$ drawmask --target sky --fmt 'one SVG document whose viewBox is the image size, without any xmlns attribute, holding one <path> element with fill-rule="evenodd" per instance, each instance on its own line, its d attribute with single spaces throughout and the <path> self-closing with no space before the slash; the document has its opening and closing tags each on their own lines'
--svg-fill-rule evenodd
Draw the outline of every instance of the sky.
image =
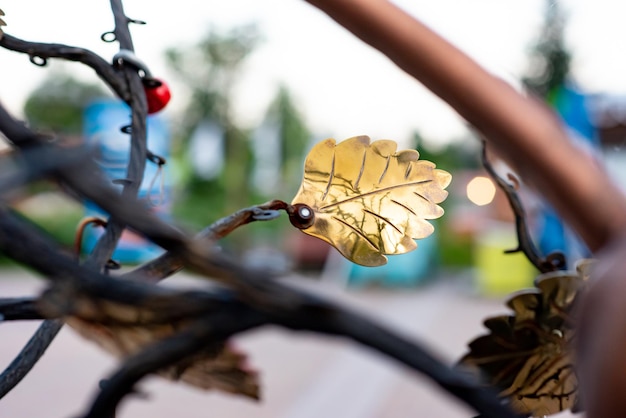
<svg viewBox="0 0 626 418">
<path fill-rule="evenodd" d="M 225 30 L 241 24 L 257 23 L 265 40 L 247 61 L 240 81 L 234 92 L 234 115 L 243 126 L 254 127 L 260 123 L 268 105 L 281 83 L 290 89 L 305 119 L 316 135 L 341 139 L 365 133 L 375 139 L 386 138 L 404 141 L 416 130 L 432 143 L 443 143 L 466 133 L 463 121 L 444 103 L 375 50 L 357 39 L 321 12 L 302 0 L 154 1 L 124 0 L 127 16 L 146 21 L 148 25 L 131 27 L 137 55 L 150 66 L 153 75 L 166 79 L 172 88 L 173 99 L 165 114 L 173 119 L 185 100 L 185 92 L 165 66 L 162 53 L 167 47 L 189 45 L 201 38 L 212 27 Z M 537 36 L 542 22 L 545 4 L 544 0 L 395 0 L 396 4 L 431 27 L 473 58 L 489 71 L 516 85 L 527 67 L 529 48 Z M 568 17 L 566 41 L 574 53 L 573 78 L 585 92 L 626 93 L 626 26 L 622 23 L 626 15 L 626 3 L 618 0 L 561 0 Z M 113 28 L 109 2 L 104 0 L 0 0 L 0 6 L 5 12 L 6 32 L 29 41 L 64 43 L 89 48 L 109 61 L 117 51 L 117 45 L 100 42 L 100 34 Z M 0 101 L 19 117 L 28 92 L 35 88 L 49 69 L 33 66 L 24 55 L 0 49 Z M 74 63 L 64 65 L 66 69 L 87 80 L 95 80 L 92 71 Z"/>
</svg>

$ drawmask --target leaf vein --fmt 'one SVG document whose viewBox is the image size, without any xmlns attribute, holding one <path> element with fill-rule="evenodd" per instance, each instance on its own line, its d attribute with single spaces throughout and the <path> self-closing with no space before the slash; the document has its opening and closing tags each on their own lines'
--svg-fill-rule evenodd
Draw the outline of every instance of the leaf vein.
<svg viewBox="0 0 626 418">
<path fill-rule="evenodd" d="M 390 164 L 391 156 L 387 156 L 386 164 L 380 177 L 378 181 L 378 184 L 380 184 L 385 176 L 388 170 Z"/>
<path fill-rule="evenodd" d="M 363 211 L 370 214 L 377 218 L 381 219 L 392 227 L 399 233 L 404 235 L 404 233 L 393 223 L 387 218 L 370 210 L 366 208 Z"/>
<path fill-rule="evenodd" d="M 322 197 L 322 201 L 325 200 L 332 186 L 335 175 L 335 163 L 336 153 L 337 152 L 333 151 L 333 156 L 331 164 L 331 169 L 329 175 L 328 183 L 327 184 L 326 189 Z"/>
<path fill-rule="evenodd" d="M 360 171 L 354 185 L 354 190 L 358 189 L 358 186 L 364 172 L 364 171 L 366 164 L 366 160 L 367 152 L 364 152 L 360 169 Z"/>
<path fill-rule="evenodd" d="M 372 195 L 400 188 L 412 186 L 428 183 L 434 181 L 431 179 L 413 182 L 389 186 L 384 188 L 374 190 L 339 201 L 320 207 L 319 210 L 325 210 L 329 208 L 335 207 L 351 201 L 357 200 L 357 199 Z"/>
<path fill-rule="evenodd" d="M 410 207 L 396 200 L 392 199 L 391 202 L 396 204 L 402 207 L 408 211 L 412 214 L 416 216 L 417 216 L 417 213 Z"/>
<path fill-rule="evenodd" d="M 349 228 L 353 231 L 359 236 L 368 242 L 374 249 L 379 250 L 380 250 L 378 246 L 369 238 L 361 231 L 357 228 L 350 224 L 344 220 L 334 216 L 331 218 L 343 224 Z"/>
<path fill-rule="evenodd" d="M 419 193 L 414 191 L 413 193 L 417 196 L 430 203 L 432 203 L 432 201 L 430 199 L 423 195 Z"/>
</svg>

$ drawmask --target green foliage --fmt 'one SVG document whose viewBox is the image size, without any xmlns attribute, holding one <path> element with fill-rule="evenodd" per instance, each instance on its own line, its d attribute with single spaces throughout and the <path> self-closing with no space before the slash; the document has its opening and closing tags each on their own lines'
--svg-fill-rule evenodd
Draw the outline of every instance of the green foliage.
<svg viewBox="0 0 626 418">
<path fill-rule="evenodd" d="M 188 175 L 174 206 L 174 215 L 187 221 L 191 226 L 200 228 L 221 217 L 247 206 L 265 200 L 268 196 L 259 196 L 252 186 L 252 175 L 254 162 L 250 131 L 236 124 L 231 115 L 232 89 L 238 78 L 244 61 L 260 43 L 261 38 L 255 26 L 244 26 L 221 33 L 213 29 L 200 41 L 192 45 L 169 49 L 166 53 L 166 59 L 169 66 L 189 90 L 189 100 L 179 120 L 177 136 L 178 140 L 174 150 L 176 158 L 185 159 L 193 132 L 205 121 L 213 121 L 223 129 L 224 160 L 222 172 L 212 179 L 203 178 L 192 170 L 188 170 Z M 294 192 L 300 180 L 303 160 L 310 134 L 287 89 L 281 86 L 265 117 L 277 122 L 280 145 L 277 158 L 285 188 Z"/>
<path fill-rule="evenodd" d="M 250 204 L 250 187 L 249 174 L 252 169 L 252 154 L 249 142 L 249 132 L 236 125 L 231 116 L 231 93 L 243 63 L 259 43 L 259 35 L 255 26 L 245 26 L 223 33 L 212 30 L 195 45 L 172 48 L 166 51 L 166 59 L 169 66 L 189 90 L 189 99 L 181 116 L 177 134 L 178 142 L 173 151 L 183 157 L 187 151 L 190 137 L 202 121 L 213 121 L 219 124 L 224 134 L 224 168 L 219 175 L 211 179 L 202 178 L 191 169 L 183 193 L 177 201 L 174 210 L 175 215 L 181 215 L 193 225 L 204 225 L 235 210 Z"/>
<path fill-rule="evenodd" d="M 60 134 L 79 135 L 82 131 L 83 110 L 91 100 L 108 95 L 99 85 L 82 82 L 60 70 L 53 70 L 46 77 L 30 94 L 25 104 L 24 113 L 30 125 L 36 130 L 54 132 Z"/>
<path fill-rule="evenodd" d="M 420 159 L 428 160 L 434 162 L 438 168 L 451 172 L 464 169 L 477 169 L 480 165 L 480 158 L 478 154 L 478 149 L 469 141 L 464 141 L 450 142 L 443 147 L 434 147 L 424 140 L 416 130 L 413 134 L 412 141 L 420 155 Z"/>
<path fill-rule="evenodd" d="M 281 148 L 281 163 L 284 178 L 288 178 L 292 176 L 297 172 L 301 171 L 302 160 L 311 135 L 302 117 L 296 108 L 290 93 L 285 86 L 281 86 L 268 112 L 279 120 L 279 132 Z M 294 164 L 297 164 L 297 168 L 294 168 Z"/>
<path fill-rule="evenodd" d="M 215 120 L 227 129 L 232 123 L 230 115 L 231 90 L 239 75 L 241 67 L 246 58 L 251 54 L 260 42 L 260 36 L 256 27 L 252 25 L 235 28 L 222 34 L 213 28 L 196 44 L 168 49 L 165 54 L 166 62 L 176 75 L 190 91 L 189 100 L 182 115 L 181 126 L 182 139 L 186 139 L 198 124 L 205 119 Z"/>
</svg>

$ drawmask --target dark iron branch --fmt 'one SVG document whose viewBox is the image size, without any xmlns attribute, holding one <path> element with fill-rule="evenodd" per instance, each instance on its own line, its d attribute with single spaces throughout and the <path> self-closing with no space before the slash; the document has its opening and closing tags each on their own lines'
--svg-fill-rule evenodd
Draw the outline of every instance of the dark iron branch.
<svg viewBox="0 0 626 418">
<path fill-rule="evenodd" d="M 108 86 L 132 108 L 132 122 L 131 153 L 127 176 L 129 180 L 124 187 L 124 195 L 135 197 L 142 181 L 147 153 L 146 140 L 146 127 L 147 105 L 141 81 L 135 70 L 124 68 L 120 71 L 89 50 L 60 44 L 51 44 L 27 42 L 5 34 L 0 40 L 0 46 L 19 52 L 27 53 L 34 64 L 45 65 L 48 58 L 57 58 L 80 62 L 92 68 Z M 20 353 L 3 376 L 6 380 L 7 387 L 13 387 L 25 376 L 39 358 L 38 352 L 43 352 L 56 336 L 61 323 L 45 321 L 27 346 Z M 10 116 L 4 108 L 0 108 L 0 129 L 17 147 L 22 149 L 42 144 L 49 139 L 34 134 Z M 108 260 L 115 248 L 125 226 L 120 220 L 109 222 L 109 227 L 98 243 L 95 250 L 87 261 L 93 267 L 101 268 Z M 116 24 L 115 35 L 122 49 L 133 50 L 132 39 L 128 30 L 129 20 L 124 14 L 121 0 L 111 0 L 111 5 Z M 67 171 L 61 170 L 56 177 L 62 178 L 73 175 Z M 36 350 L 36 353 L 28 353 L 27 350 Z M 92 174 L 99 170 L 91 168 Z"/>
<path fill-rule="evenodd" d="M 93 69 L 96 73 L 112 90 L 117 95 L 125 101 L 129 101 L 130 93 L 128 87 L 122 75 L 113 66 L 98 55 L 91 51 L 86 49 L 62 44 L 33 42 L 22 40 L 5 33 L 0 40 L 0 47 L 17 52 L 24 53 L 28 55 L 33 63 L 41 66 L 46 64 L 48 59 L 55 58 L 71 61 L 79 62 Z"/>
<path fill-rule="evenodd" d="M 517 248 L 505 251 L 508 253 L 523 252 L 530 262 L 541 272 L 548 272 L 567 268 L 564 255 L 559 252 L 552 253 L 545 257 L 541 256 L 539 251 L 533 241 L 529 229 L 526 212 L 514 185 L 511 184 L 499 176 L 488 159 L 486 142 L 482 141 L 482 163 L 484 168 L 504 193 L 514 214 L 518 244 Z"/>
<path fill-rule="evenodd" d="M 59 320 L 48 320 L 43 322 L 25 346 L 11 363 L 0 375 L 0 399 L 12 390 L 28 373 L 44 353 L 59 332 L 63 323 Z"/>
<path fill-rule="evenodd" d="M 45 319 L 37 307 L 37 300 L 31 297 L 24 297 L 22 298 L 0 298 L 0 321 L 25 320 L 41 320 Z"/>
<path fill-rule="evenodd" d="M 122 197 L 135 199 L 142 183 L 148 154 L 147 143 L 147 103 L 142 81 L 135 67 L 122 66 L 122 71 L 130 94 L 127 101 L 131 109 L 130 141 L 131 143 L 129 159 L 126 177 L 123 181 Z M 100 238 L 86 262 L 89 266 L 99 268 L 105 265 L 111 257 L 125 227 L 124 218 L 111 218 L 107 224 L 106 231 Z M 122 50 L 134 51 L 131 35 L 128 26 L 132 20 L 126 17 L 121 0 L 111 0 L 111 7 L 115 22 L 114 34 Z"/>
<path fill-rule="evenodd" d="M 119 206 L 114 216 L 123 216 L 140 231 L 156 225 L 150 234 L 200 272 L 229 272 L 228 283 L 234 288 L 239 288 L 245 292 L 235 294 L 235 303 L 242 303 L 257 314 L 259 323 L 269 322 L 298 330 L 306 330 L 349 338 L 395 359 L 416 371 L 424 374 L 486 416 L 514 417 L 490 392 L 464 376 L 452 370 L 416 344 L 377 325 L 372 321 L 318 297 L 276 282 L 259 272 L 238 267 L 236 263 L 217 254 L 209 252 L 203 253 L 182 239 L 181 232 L 172 232 L 169 226 L 147 221 L 152 215 L 147 209 L 139 210 L 131 200 L 116 202 Z M 168 313 L 174 313 L 192 318 L 205 314 L 211 310 L 214 315 L 219 315 L 224 305 L 217 307 L 207 304 L 207 297 L 201 291 L 183 294 L 130 280 L 114 279 L 82 266 L 77 265 L 70 256 L 57 249 L 36 230 L 30 230 L 26 221 L 5 209 L 0 212 L 0 249 L 12 257 L 29 265 L 57 283 L 67 283 L 68 280 L 82 292 L 95 299 L 148 309 L 152 312 L 162 312 L 162 318 L 152 317 L 153 321 L 174 320 Z M 138 364 L 142 375 L 154 371 L 143 364 Z M 58 299 L 67 303 L 76 299 L 76 294 Z M 68 312 L 55 312 L 56 315 L 72 314 L 75 307 L 69 306 Z M 235 323 L 233 327 L 242 325 Z"/>
<path fill-rule="evenodd" d="M 228 216 L 217 221 L 196 235 L 196 240 L 203 242 L 206 246 L 210 246 L 220 239 L 225 237 L 239 227 L 258 220 L 268 220 L 274 218 L 279 215 L 278 210 L 283 210 L 288 206 L 285 202 L 278 200 L 274 200 L 263 204 L 242 209 Z M 141 277 L 142 281 L 157 282 L 174 274 L 183 268 L 185 264 L 182 259 L 170 251 L 152 260 L 127 274 Z"/>
</svg>

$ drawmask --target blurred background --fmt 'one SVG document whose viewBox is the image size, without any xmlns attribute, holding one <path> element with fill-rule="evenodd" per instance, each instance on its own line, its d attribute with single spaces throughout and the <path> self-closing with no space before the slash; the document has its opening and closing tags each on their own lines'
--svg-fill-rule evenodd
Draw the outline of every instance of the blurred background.
<svg viewBox="0 0 626 418">
<path fill-rule="evenodd" d="M 341 140 L 360 134 L 396 140 L 403 148 L 417 148 L 423 158 L 454 174 L 444 217 L 436 222 L 437 234 L 419 244 L 421 248 L 413 254 L 393 258 L 388 266 L 367 270 L 342 262 L 326 245 L 289 228 L 287 219 L 247 226 L 222 242 L 223 248 L 250 264 L 267 263 L 281 268 L 348 277 L 348 283 L 411 286 L 440 273 L 466 273 L 483 292 L 500 293 L 529 285 L 535 272 L 521 254 L 502 256 L 503 250 L 516 247 L 512 215 L 504 197 L 481 168 L 479 140 L 451 109 L 383 57 L 305 2 L 284 0 L 188 3 L 143 2 L 125 1 L 127 15 L 148 23 L 132 27 L 137 54 L 172 90 L 172 100 L 166 109 L 150 117 L 149 142 L 169 161 L 162 172 L 149 162 L 142 192 L 159 203 L 158 211 L 194 232 L 235 210 L 273 198 L 289 201 L 300 183 L 304 156 L 314 143 L 329 136 Z M 622 180 L 625 154 L 622 146 L 626 116 L 626 59 L 616 52 L 617 40 L 626 35 L 618 18 L 626 13 L 626 7 L 609 0 L 589 4 L 577 0 L 471 1 L 399 1 L 395 3 L 433 27 L 488 69 L 523 91 L 538 95 L 557 111 L 577 142 Z M 1 50 L 2 103 L 36 129 L 60 133 L 71 140 L 92 143 L 103 153 L 103 164 L 113 178 L 123 176 L 124 158 L 106 166 L 107 154 L 123 148 L 127 138 L 117 130 L 128 122 L 127 113 L 89 69 L 73 63 L 50 62 L 46 69 L 33 66 L 24 55 Z M 108 2 L 91 3 L 67 0 L 38 4 L 36 14 L 27 1 L 3 1 L 8 33 L 32 41 L 57 42 L 83 46 L 112 59 L 118 45 L 101 42 L 100 34 L 113 28 Z M 83 215 L 96 213 L 98 208 L 81 208 L 42 185 L 18 205 L 68 245 L 73 239 L 75 225 Z M 522 184 L 520 189 L 534 237 L 542 252 L 563 251 L 574 261 L 587 253 L 585 249 L 544 203 Z M 156 248 L 116 254 L 124 262 L 139 262 L 159 252 Z M 494 157 L 494 164 L 504 178 L 510 170 Z M 91 231 L 85 246 L 89 247 L 98 233 Z M 134 250 L 136 237 L 124 237 Z"/>
</svg>

